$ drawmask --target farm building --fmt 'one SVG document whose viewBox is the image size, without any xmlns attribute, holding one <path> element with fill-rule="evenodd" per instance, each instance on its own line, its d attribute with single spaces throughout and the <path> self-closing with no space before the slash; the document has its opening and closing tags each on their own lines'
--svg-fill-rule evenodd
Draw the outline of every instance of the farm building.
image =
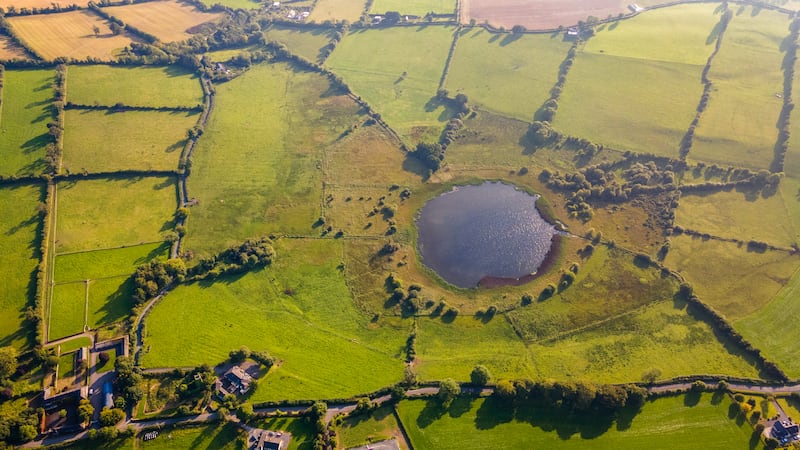
<svg viewBox="0 0 800 450">
<path fill-rule="evenodd" d="M 796 441 L 800 440 L 800 425 L 794 423 L 789 420 L 779 420 L 774 423 L 770 435 L 779 440 L 781 444 L 786 444 L 792 441 Z"/>
<path fill-rule="evenodd" d="M 281 432 L 259 429 L 254 429 L 250 431 L 248 441 L 248 448 L 255 450 L 283 450 L 287 448 L 291 439 L 291 434 L 285 432 Z"/>
<path fill-rule="evenodd" d="M 248 374 L 239 366 L 234 366 L 226 372 L 216 382 L 217 391 L 221 397 L 229 394 L 242 395 L 249 391 L 253 378 Z"/>
</svg>

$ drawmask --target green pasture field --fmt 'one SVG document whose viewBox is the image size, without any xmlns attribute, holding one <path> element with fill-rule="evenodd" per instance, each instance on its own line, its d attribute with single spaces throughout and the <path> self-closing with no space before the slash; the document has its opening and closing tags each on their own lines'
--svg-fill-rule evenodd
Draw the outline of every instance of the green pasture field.
<svg viewBox="0 0 800 450">
<path fill-rule="evenodd" d="M 325 193 L 327 199 L 333 198 L 330 202 L 326 201 L 324 214 L 327 226 L 333 226 L 332 235 L 342 230 L 345 236 L 372 236 L 385 237 L 390 227 L 389 221 L 385 220 L 381 212 L 380 198 L 385 196 L 384 205 L 399 210 L 407 208 L 406 203 L 399 198 L 400 189 L 392 191 L 388 186 L 372 187 L 335 187 L 326 185 Z"/>
<path fill-rule="evenodd" d="M 554 125 L 557 130 L 566 134 L 585 138 L 597 143 L 617 149 L 651 153 L 661 156 L 678 157 L 680 142 L 693 118 L 702 90 L 700 76 L 703 66 L 583 52 L 579 52 L 571 69 L 560 102 Z"/>
<path fill-rule="evenodd" d="M 125 170 L 160 170 L 164 171 L 176 169 L 187 138 L 187 131 L 197 123 L 198 113 L 142 111 L 135 111 L 112 113 L 105 111 L 67 110 L 65 120 L 64 146 L 62 164 L 62 171 L 97 173 Z"/>
<path fill-rule="evenodd" d="M 781 186 L 775 194 L 766 198 L 758 192 L 739 191 L 733 190 L 705 195 L 683 194 L 675 214 L 675 224 L 685 228 L 726 238 L 735 238 L 746 242 L 752 240 L 763 241 L 776 246 L 787 247 L 799 241 L 800 232 L 795 223 L 800 219 L 800 215 L 796 215 L 794 210 L 788 208 L 787 204 L 792 203 L 795 210 L 800 206 L 800 201 L 795 192 L 789 192 Z"/>
<path fill-rule="evenodd" d="M 499 314 L 492 319 L 486 322 L 477 317 L 469 316 L 459 317 L 450 323 L 443 322 L 440 318 L 419 318 L 416 345 L 418 357 L 414 364 L 421 380 L 439 380 L 451 378 L 461 381 L 469 381 L 472 369 L 479 364 L 486 366 L 495 378 L 533 378 L 535 374 L 535 362 L 530 359 L 525 346 L 505 317 Z"/>
<path fill-rule="evenodd" d="M 681 235 L 671 237 L 671 248 L 664 262 L 666 266 L 681 273 L 687 281 L 693 285 L 695 293 L 704 301 L 731 320 L 737 320 L 757 311 L 768 303 L 790 279 L 795 271 L 800 265 L 800 258 L 781 251 L 769 251 L 762 253 L 747 250 L 746 244 L 741 247 L 734 243 L 723 242 Z"/>
<path fill-rule="evenodd" d="M 451 96 L 461 93 L 468 95 L 470 104 L 522 120 L 531 121 L 536 111 L 550 98 L 550 92 L 558 78 L 559 65 L 563 62 L 572 43 L 564 39 L 563 33 L 518 35 L 491 33 L 481 27 L 464 29 L 459 39 L 448 73 L 446 84 Z"/>
<path fill-rule="evenodd" d="M 608 25 L 601 25 L 595 35 L 587 40 L 583 50 L 588 53 L 656 61 L 703 66 L 714 49 L 718 30 L 717 26 L 720 20 L 722 12 L 718 4 L 705 3 L 679 5 L 644 12 L 630 19 L 614 22 Z"/>
<path fill-rule="evenodd" d="M 453 112 L 435 100 L 438 86 L 453 37 L 454 26 L 397 27 L 380 29 L 350 31 L 325 62 L 331 69 L 345 80 L 354 92 L 370 104 L 383 118 L 392 127 L 405 139 L 414 144 L 421 140 L 436 141 Z"/>
<path fill-rule="evenodd" d="M 256 65 L 246 73 L 234 80 L 217 87 L 215 110 L 194 152 L 192 174 L 188 181 L 188 194 L 201 200 L 199 205 L 192 207 L 185 247 L 201 256 L 217 252 L 244 239 L 272 233 L 310 233 L 321 212 L 322 190 L 322 149 L 336 140 L 348 127 L 364 120 L 358 113 L 358 107 L 352 100 L 333 91 L 328 81 L 319 75 L 298 71 L 285 64 Z"/>
<path fill-rule="evenodd" d="M 275 431 L 285 431 L 291 434 L 292 438 L 286 450 L 310 450 L 314 448 L 313 443 L 315 432 L 314 426 L 309 419 L 303 418 L 273 417 L 275 418 L 256 419 L 250 422 L 252 426 Z"/>
<path fill-rule="evenodd" d="M 131 299 L 133 288 L 131 277 L 136 267 L 158 257 L 167 257 L 169 253 L 169 244 L 155 243 L 110 250 L 104 250 L 69 254 L 56 257 L 54 277 L 57 285 L 79 281 L 82 287 L 84 280 L 90 280 L 88 301 L 89 315 L 89 327 L 94 328 L 100 325 L 117 321 L 127 316 L 132 306 Z M 59 308 L 58 304 L 63 301 L 68 302 L 71 308 L 75 301 L 74 288 L 56 289 L 53 298 L 54 308 Z M 67 298 L 61 299 L 60 292 L 66 292 Z M 83 323 L 83 313 L 81 313 L 80 322 L 81 328 Z M 59 318 L 55 316 L 50 320 L 58 322 Z"/>
<path fill-rule="evenodd" d="M 59 359 L 59 368 L 58 379 L 65 379 L 69 377 L 73 377 L 76 375 L 75 370 L 75 362 L 76 354 L 74 352 L 66 354 L 62 354 Z"/>
<path fill-rule="evenodd" d="M 27 306 L 32 303 L 36 285 L 36 271 L 39 261 L 39 235 L 41 228 L 41 219 L 37 210 L 38 203 L 44 200 L 44 186 L 29 185 L 27 186 L 5 186 L 0 189 L 0 232 L 0 265 L 4 279 L 0 286 L 0 308 L 3 312 L 0 316 L 0 346 L 13 346 L 20 350 L 28 350 L 30 343 L 30 330 L 25 327 L 23 313 Z"/>
<path fill-rule="evenodd" d="M 119 103 L 130 106 L 163 107 L 192 107 L 203 104 L 203 93 L 198 76 L 178 66 L 150 67 L 127 67 L 104 65 L 75 65 L 68 68 L 67 100 L 75 104 L 112 106 Z"/>
<path fill-rule="evenodd" d="M 800 363 L 792 350 L 793 346 L 787 344 L 800 337 L 793 320 L 800 311 L 800 305 L 797 301 L 797 296 L 800 292 L 800 272 L 795 271 L 785 285 L 765 306 L 734 322 L 735 329 L 756 347 L 760 349 L 766 358 L 777 363 L 792 378 L 800 377 Z"/>
<path fill-rule="evenodd" d="M 327 21 L 347 21 L 351 23 L 356 22 L 361 18 L 365 5 L 365 0 L 317 0 L 308 20 L 321 23 Z"/>
<path fill-rule="evenodd" d="M 82 347 L 90 347 L 92 344 L 90 338 L 84 336 L 71 339 L 63 343 L 58 345 L 60 348 L 60 353 L 62 354 L 76 351 L 77 350 Z"/>
<path fill-rule="evenodd" d="M 404 15 L 411 15 L 424 16 L 430 12 L 441 14 L 454 14 L 456 6 L 454 0 L 374 0 L 369 13 L 376 14 L 382 14 L 388 11 L 397 11 Z"/>
<path fill-rule="evenodd" d="M 697 160 L 757 168 L 769 168 L 774 156 L 774 148 L 778 131 L 776 125 L 783 103 L 782 95 L 784 78 L 781 66 L 784 56 L 784 42 L 788 35 L 789 17 L 783 14 L 767 10 L 754 11 L 750 7 L 734 16 L 725 33 L 720 51 L 714 58 L 709 75 L 714 87 L 707 109 L 703 113 L 696 131 L 690 157 Z"/>
<path fill-rule="evenodd" d="M 52 291 L 52 295 L 53 299 L 49 307 L 48 336 L 48 340 L 53 340 L 83 332 L 86 321 L 86 283 L 81 281 L 67 284 L 61 284 L 53 286 Z"/>
<path fill-rule="evenodd" d="M 201 449 L 228 449 L 232 450 L 240 448 L 237 442 L 238 436 L 244 433 L 235 423 L 226 423 L 224 424 L 216 424 L 196 427 L 180 428 L 169 430 L 162 430 L 157 438 L 149 441 L 137 439 L 134 448 L 160 450 Z"/>
<path fill-rule="evenodd" d="M 57 188 L 57 203 L 56 252 L 63 253 L 85 250 L 98 250 L 163 241 L 162 233 L 171 230 L 177 202 L 175 179 L 166 177 L 135 177 L 131 178 L 107 178 L 59 182 Z"/>
<path fill-rule="evenodd" d="M 368 414 L 362 414 L 350 417 L 344 420 L 343 423 L 336 428 L 338 440 L 339 448 L 351 448 L 364 445 L 370 443 L 396 438 L 402 442 L 401 434 L 399 430 L 399 425 L 393 413 L 392 407 L 388 406 L 384 406 Z"/>
<path fill-rule="evenodd" d="M 14 70 L 6 69 L 3 76 L 2 103 L 0 110 L 0 175 L 32 175 L 42 173 L 46 168 L 45 157 L 46 145 L 52 142 L 46 125 L 55 119 L 56 110 L 52 104 L 54 93 L 52 87 L 55 73 L 51 70 Z"/>
<path fill-rule="evenodd" d="M 388 187 L 394 184 L 401 186 L 414 186 L 421 181 L 421 174 L 426 172 L 421 163 L 407 155 L 391 137 L 378 125 L 362 126 L 326 149 L 323 167 L 325 183 L 345 189 L 351 185 Z"/>
<path fill-rule="evenodd" d="M 493 448 L 501 441 L 506 448 L 583 449 L 589 447 L 599 449 L 638 448 L 703 449 L 721 449 L 746 448 L 753 432 L 749 423 L 729 417 L 730 398 L 702 394 L 699 398 L 683 396 L 668 397 L 646 402 L 639 414 L 615 419 L 604 419 L 594 415 L 580 416 L 557 414 L 533 407 L 525 407 L 514 410 L 498 403 L 494 398 L 472 400 L 461 398 L 455 401 L 449 410 L 444 411 L 433 401 L 402 401 L 397 409 L 414 448 L 458 449 L 465 448 Z"/>
<path fill-rule="evenodd" d="M 271 268 L 219 280 L 179 286 L 153 309 L 146 322 L 146 346 L 151 350 L 143 356 L 142 365 L 146 367 L 188 366 L 203 363 L 215 364 L 227 358 L 228 352 L 245 344 L 254 351 L 268 351 L 280 361 L 260 382 L 252 401 L 291 399 L 338 398 L 371 391 L 400 380 L 403 368 L 401 351 L 411 324 L 388 321 L 370 322 L 371 317 L 356 310 L 339 267 L 342 243 L 332 240 L 281 240 L 276 243 L 276 260 Z M 190 334 L 176 332 L 187 327 L 194 331 Z M 206 343 L 202 346 L 189 345 L 199 341 Z"/>
<path fill-rule="evenodd" d="M 208 56 L 212 61 L 219 62 L 225 62 L 242 54 L 246 54 L 261 47 L 255 44 L 242 47 L 210 51 L 203 53 L 204 56 Z"/>
<path fill-rule="evenodd" d="M 535 363 L 539 377 L 614 383 L 641 381 L 642 374 L 654 368 L 660 369 L 664 378 L 693 374 L 712 374 L 758 378 L 759 374 L 752 361 L 745 360 L 736 349 L 720 342 L 708 324 L 689 315 L 682 304 L 666 300 L 562 337 L 557 340 L 537 343 L 529 346 L 530 357 Z"/>
<path fill-rule="evenodd" d="M 266 39 L 279 42 L 285 45 L 292 53 L 305 58 L 311 61 L 318 61 L 320 58 L 320 50 L 330 42 L 334 34 L 334 30 L 327 28 L 316 28 L 308 29 L 285 27 L 278 25 L 272 25 L 264 31 Z"/>
</svg>

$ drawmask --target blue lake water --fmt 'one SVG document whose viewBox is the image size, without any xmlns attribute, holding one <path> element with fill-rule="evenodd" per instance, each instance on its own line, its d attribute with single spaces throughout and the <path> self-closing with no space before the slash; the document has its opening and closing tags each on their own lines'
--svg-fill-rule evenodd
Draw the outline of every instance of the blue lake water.
<svg viewBox="0 0 800 450">
<path fill-rule="evenodd" d="M 485 277 L 516 279 L 535 273 L 547 256 L 551 248 L 553 236 L 558 233 L 554 226 L 546 222 L 535 207 L 535 202 L 538 198 L 507 184 L 488 182 L 478 186 L 460 186 L 427 202 L 421 210 L 416 222 L 419 234 L 418 245 L 423 263 L 432 269 L 447 282 L 462 288 L 475 288 Z"/>
</svg>

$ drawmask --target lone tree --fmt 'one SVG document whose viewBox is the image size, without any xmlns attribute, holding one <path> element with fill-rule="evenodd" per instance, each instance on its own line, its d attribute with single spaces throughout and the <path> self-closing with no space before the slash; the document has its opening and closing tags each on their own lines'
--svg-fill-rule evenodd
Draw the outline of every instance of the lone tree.
<svg viewBox="0 0 800 450">
<path fill-rule="evenodd" d="M 456 381 L 450 378 L 440 381 L 438 397 L 440 401 L 443 408 L 449 408 L 453 401 L 460 393 L 460 387 Z"/>
<path fill-rule="evenodd" d="M 95 36 L 99 36 L 101 30 L 100 29 L 96 24 L 94 27 L 93 25 L 93 32 Z"/>
<path fill-rule="evenodd" d="M 484 386 L 488 384 L 491 379 L 491 376 L 489 371 L 485 366 L 481 365 L 477 365 L 471 372 L 470 377 L 472 384 L 479 386 Z"/>
</svg>

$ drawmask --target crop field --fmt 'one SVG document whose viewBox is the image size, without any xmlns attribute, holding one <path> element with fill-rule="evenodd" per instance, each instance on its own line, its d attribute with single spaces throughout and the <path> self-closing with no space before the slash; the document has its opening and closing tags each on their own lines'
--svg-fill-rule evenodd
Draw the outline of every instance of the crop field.
<svg viewBox="0 0 800 450">
<path fill-rule="evenodd" d="M 360 18 L 363 12 L 365 5 L 365 0 L 317 0 L 315 6 L 307 20 L 321 23 L 327 21 L 340 21 L 357 22 Z"/>
<path fill-rule="evenodd" d="M 781 49 L 788 34 L 789 18 L 785 15 L 767 10 L 757 11 L 739 8 L 725 33 L 720 51 L 713 60 L 709 77 L 715 85 L 707 109 L 703 114 L 696 131 L 695 143 L 690 153 L 692 158 L 715 163 L 732 164 L 757 168 L 769 168 L 772 160 L 778 130 L 776 126 L 783 102 L 782 96 L 784 79 L 782 69 L 783 53 Z"/>
<path fill-rule="evenodd" d="M 665 260 L 667 266 L 682 273 L 687 280 L 692 283 L 698 296 L 728 318 L 735 320 L 753 312 L 766 305 L 789 279 L 800 264 L 798 258 L 781 251 L 768 251 L 763 253 L 748 250 L 747 244 L 740 246 L 734 243 L 725 242 L 681 235 L 673 237 L 670 251 Z"/>
<path fill-rule="evenodd" d="M 280 260 L 273 267 L 211 284 L 197 283 L 179 287 L 168 295 L 151 313 L 147 322 L 147 341 L 150 349 L 143 359 L 143 366 L 158 367 L 206 363 L 215 364 L 225 359 L 229 351 L 245 345 L 256 351 L 267 350 L 280 361 L 260 383 L 252 399 L 258 401 L 285 399 L 334 398 L 352 395 L 390 384 L 400 379 L 403 366 L 400 355 L 406 329 L 389 324 L 374 323 L 355 309 L 341 273 L 336 267 L 341 260 L 334 255 L 341 254 L 341 244 L 332 240 L 282 241 L 275 247 Z M 195 330 L 191 335 L 175 332 L 188 326 Z M 199 341 L 207 343 L 202 346 L 188 345 Z"/>
<path fill-rule="evenodd" d="M 0 218 L 0 266 L 5 279 L 0 288 L 0 307 L 4 312 L 0 317 L 0 346 L 13 346 L 19 349 L 27 349 L 30 343 L 27 330 L 23 326 L 23 312 L 32 300 L 35 287 L 35 273 L 39 257 L 38 240 L 41 220 L 37 211 L 37 205 L 43 200 L 44 190 L 38 186 L 27 186 L 11 187 L 0 187 L 0 210 L 4 211 Z"/>
<path fill-rule="evenodd" d="M 467 95 L 471 103 L 488 110 L 526 121 L 532 120 L 534 113 L 550 96 L 550 91 L 557 81 L 559 66 L 564 60 L 571 45 L 561 33 L 514 36 L 488 32 L 483 28 L 466 28 L 459 40 L 447 76 L 446 87 L 452 94 L 463 93 Z"/>
<path fill-rule="evenodd" d="M 747 242 L 751 240 L 762 241 L 781 247 L 787 247 L 799 241 L 800 231 L 794 222 L 799 218 L 794 213 L 800 203 L 796 193 L 783 189 L 778 189 L 776 193 L 765 198 L 763 194 L 757 192 L 732 190 L 705 195 L 692 195 L 684 194 L 676 211 L 675 223 L 681 227 L 721 237 L 738 239 Z M 765 225 L 763 217 L 771 217 L 770 222 Z"/>
<path fill-rule="evenodd" d="M 113 106 L 119 103 L 129 106 L 160 107 L 192 107 L 203 104 L 203 92 L 198 77 L 179 67 L 174 66 L 152 67 L 119 67 L 108 65 L 75 65 L 68 68 L 68 85 L 67 100 L 76 104 Z"/>
<path fill-rule="evenodd" d="M 595 142 L 620 150 L 646 152 L 668 157 L 677 157 L 680 142 L 695 113 L 697 102 L 702 93 L 702 86 L 699 82 L 702 66 L 604 55 L 583 52 L 578 54 L 569 74 L 569 80 L 561 97 L 558 113 L 553 126 L 560 131 L 575 136 L 582 136 Z M 682 96 L 674 96 L 673 92 L 683 92 Z M 639 82 L 646 79 L 647 83 Z"/>
<path fill-rule="evenodd" d="M 52 87 L 54 74 L 52 70 L 5 70 L 3 78 L 2 99 L 2 107 L 0 111 L 0 156 L 0 175 L 31 175 L 41 173 L 45 167 L 44 157 L 47 144 L 52 142 L 46 124 L 53 120 L 56 112 L 52 104 L 54 94 Z"/>
<path fill-rule="evenodd" d="M 82 59 L 89 57 L 105 60 L 113 59 L 120 51 L 136 39 L 126 34 L 114 35 L 109 28 L 109 23 L 104 19 L 88 11 L 74 11 L 56 14 L 23 16 L 12 17 L 7 20 L 18 35 L 45 59 L 50 60 L 60 56 Z M 97 34 L 93 33 L 96 26 L 101 31 Z"/>
<path fill-rule="evenodd" d="M 24 49 L 20 47 L 11 39 L 5 36 L 0 36 L 0 59 L 6 60 L 15 59 L 23 59 L 28 57 L 28 56 Z"/>
<path fill-rule="evenodd" d="M 374 0 L 372 4 L 370 12 L 373 14 L 383 14 L 388 11 L 397 11 L 404 15 L 411 15 L 424 16 L 431 12 L 439 14 L 454 14 L 456 6 L 454 0 Z"/>
<path fill-rule="evenodd" d="M 274 232 L 293 233 L 309 233 L 320 215 L 321 201 L 321 148 L 331 143 L 348 127 L 361 121 L 357 105 L 348 98 L 333 92 L 327 80 L 317 75 L 295 72 L 286 65 L 259 65 L 235 80 L 220 86 L 215 97 L 217 114 L 213 115 L 195 151 L 191 177 L 187 185 L 192 195 L 200 199 L 200 204 L 193 208 L 186 246 L 199 254 L 215 252 L 244 239 Z"/>
<path fill-rule="evenodd" d="M 509 29 L 516 25 L 522 25 L 532 30 L 555 29 L 559 26 L 574 25 L 590 16 L 602 18 L 612 15 L 629 12 L 626 7 L 627 3 L 619 0 L 600 0 L 589 3 L 579 0 L 466 0 L 462 3 L 461 22 L 465 23 L 473 19 L 480 23 L 487 22 L 496 27 L 504 27 Z"/>
<path fill-rule="evenodd" d="M 304 29 L 287 27 L 283 27 L 279 25 L 273 25 L 265 30 L 266 39 L 284 44 L 290 51 L 311 61 L 317 61 L 320 56 L 320 51 L 324 47 L 331 41 L 333 34 L 330 29 L 318 28 L 310 29 Z"/>
<path fill-rule="evenodd" d="M 223 17 L 222 13 L 203 12 L 190 5 L 170 0 L 165 1 L 155 1 L 104 9 L 108 14 L 147 33 L 155 36 L 163 42 L 182 41 L 192 37 L 192 29 L 201 24 L 218 20 Z"/>
<path fill-rule="evenodd" d="M 685 396 L 665 397 L 646 403 L 639 414 L 631 420 L 621 419 L 605 421 L 594 416 L 569 416 L 531 407 L 520 408 L 516 412 L 498 403 L 495 399 L 457 400 L 449 411 L 443 411 L 429 402 L 418 400 L 400 402 L 399 415 L 414 447 L 443 449 L 476 448 L 491 448 L 499 441 L 511 448 L 523 448 L 580 449 L 589 447 L 598 449 L 645 448 L 693 449 L 699 446 L 709 449 L 747 448 L 752 430 L 751 425 L 729 418 L 731 400 L 727 397 L 718 398 L 704 393 L 699 399 L 689 399 Z"/>
<path fill-rule="evenodd" d="M 180 156 L 186 142 L 187 131 L 197 123 L 198 113 L 146 111 L 111 112 L 107 111 L 67 110 L 65 118 L 64 148 L 62 162 L 62 170 L 93 173 L 113 172 L 123 170 L 175 170 L 178 166 Z"/>
<path fill-rule="evenodd" d="M 452 115 L 450 109 L 436 101 L 436 94 L 446 59 L 453 37 L 454 28 L 449 26 L 426 26 L 390 28 L 383 30 L 360 30 L 350 32 L 336 48 L 325 63 L 334 71 L 341 75 L 355 93 L 363 98 L 405 139 L 416 141 L 437 139 L 444 125 Z"/>
<path fill-rule="evenodd" d="M 460 381 L 469 381 L 470 372 L 478 364 L 485 365 L 496 378 L 535 378 L 534 362 L 528 357 L 525 345 L 519 338 L 504 317 L 497 316 L 485 323 L 478 317 L 467 317 L 457 319 L 451 323 L 446 323 L 439 319 L 420 319 L 418 323 L 417 340 L 416 346 L 419 357 L 414 365 L 421 380 L 439 380 L 447 378 L 453 378 Z"/>
<path fill-rule="evenodd" d="M 105 249 L 162 241 L 162 233 L 171 229 L 177 202 L 175 180 L 171 178 L 159 177 L 138 178 L 121 178 L 95 179 L 63 182 L 58 184 L 58 194 L 56 240 L 56 249 L 58 253 Z"/>
</svg>

